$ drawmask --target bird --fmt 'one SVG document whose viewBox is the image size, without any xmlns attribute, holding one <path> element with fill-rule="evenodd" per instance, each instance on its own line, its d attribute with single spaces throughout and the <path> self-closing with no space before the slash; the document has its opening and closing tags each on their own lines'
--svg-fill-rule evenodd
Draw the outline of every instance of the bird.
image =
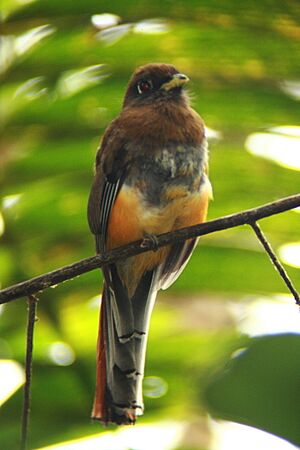
<svg viewBox="0 0 300 450">
<path fill-rule="evenodd" d="M 185 88 L 189 80 L 188 76 L 179 72 L 172 64 L 152 63 L 137 68 L 129 80 L 120 114 L 108 126 L 97 151 L 93 182 L 88 202 L 88 222 L 96 243 L 96 252 L 100 254 L 139 239 L 150 239 L 159 234 L 204 222 L 207 215 L 208 204 L 212 196 L 212 190 L 208 175 L 208 152 L 204 121 L 190 105 L 188 94 Z M 117 261 L 102 268 L 104 280 L 100 310 L 99 331 L 97 344 L 96 387 L 92 413 L 92 418 L 105 424 L 114 423 L 120 425 L 134 424 L 138 416 L 142 415 L 144 410 L 142 388 L 149 323 L 157 292 L 170 286 L 178 277 L 187 263 L 197 243 L 197 238 L 188 240 Z"/>
</svg>

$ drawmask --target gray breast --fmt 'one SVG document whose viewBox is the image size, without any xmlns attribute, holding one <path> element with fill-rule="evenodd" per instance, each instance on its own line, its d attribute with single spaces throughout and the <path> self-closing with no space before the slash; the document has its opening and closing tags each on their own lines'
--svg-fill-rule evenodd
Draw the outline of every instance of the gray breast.
<svg viewBox="0 0 300 450">
<path fill-rule="evenodd" d="M 173 185 L 186 187 L 188 191 L 192 192 L 199 189 L 202 177 L 204 167 L 207 162 L 207 146 L 205 141 L 201 146 L 181 145 L 174 143 L 154 151 L 144 152 L 139 152 L 137 157 L 133 160 L 129 169 L 129 173 L 125 183 L 131 186 L 135 185 L 142 193 L 145 199 L 151 204 L 157 204 L 164 200 L 164 191 Z"/>
</svg>

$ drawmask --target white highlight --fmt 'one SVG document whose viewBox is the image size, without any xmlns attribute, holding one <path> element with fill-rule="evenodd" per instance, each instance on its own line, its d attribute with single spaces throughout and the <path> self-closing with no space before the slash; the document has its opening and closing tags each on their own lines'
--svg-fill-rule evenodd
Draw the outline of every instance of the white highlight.
<svg viewBox="0 0 300 450">
<path fill-rule="evenodd" d="M 271 334 L 275 334 L 292 332 L 300 334 L 300 325 L 299 308 L 296 304 L 291 295 L 275 295 L 270 298 L 259 297 L 253 300 L 245 301 L 242 303 L 237 304 L 237 303 L 231 305 L 231 310 L 236 318 L 239 331 L 252 336 L 257 336 Z"/>
<path fill-rule="evenodd" d="M 70 97 L 85 89 L 89 88 L 98 84 L 108 75 L 106 71 L 106 65 L 102 64 L 80 68 L 72 71 L 67 71 L 63 73 L 58 81 L 57 86 L 57 90 L 60 96 L 65 98 Z"/>
<path fill-rule="evenodd" d="M 118 16 L 114 14 L 106 13 L 102 13 L 104 14 L 98 14 L 94 15 L 91 17 L 91 21 L 94 26 L 99 29 L 102 29 L 114 26 L 118 24 L 121 20 L 122 19 Z"/>
<path fill-rule="evenodd" d="M 115 44 L 117 42 L 125 36 L 132 28 L 132 24 L 128 23 L 130 24 L 125 24 L 119 25 L 112 27 L 110 27 L 101 31 L 100 31 L 96 34 L 96 38 L 104 44 L 108 46 Z"/>
<path fill-rule="evenodd" d="M 91 436 L 87 438 L 61 443 L 53 446 L 40 448 L 39 450 L 88 450 L 126 450 L 130 449 L 143 450 L 171 450 L 177 448 L 183 434 L 185 428 L 184 424 L 176 422 L 163 422 L 153 425 L 147 425 L 141 426 L 137 425 L 133 428 L 120 428 L 115 433 L 107 432 L 97 435 Z"/>
<path fill-rule="evenodd" d="M 0 388 L 0 406 L 5 403 L 5 401 L 9 398 L 24 384 L 25 380 L 25 376 L 24 371 L 21 365 L 15 361 L 11 360 L 0 360 L 0 381 L 1 379 Z"/>
<path fill-rule="evenodd" d="M 16 90 L 14 94 L 14 98 L 18 97 L 22 97 L 26 99 L 27 100 L 33 100 L 40 97 L 45 94 L 47 93 L 47 88 L 43 86 L 43 85 L 45 78 L 41 76 L 40 77 L 36 77 L 28 80 L 20 85 Z"/>
<path fill-rule="evenodd" d="M 146 397 L 155 398 L 159 398 L 163 396 L 167 393 L 168 389 L 168 385 L 166 381 L 163 378 L 155 376 L 149 376 L 144 378 L 143 383 L 143 388 L 144 396 Z"/>
<path fill-rule="evenodd" d="M 279 255 L 282 261 L 288 265 L 296 268 L 300 268 L 300 242 L 292 242 L 294 243 L 290 243 L 282 245 L 279 249 Z"/>
<path fill-rule="evenodd" d="M 262 450 L 296 450 L 296 447 L 284 440 L 266 432 L 247 426 L 230 422 L 212 422 L 211 426 L 213 431 L 213 441 L 210 450 L 251 450 L 255 449 Z"/>
<path fill-rule="evenodd" d="M 296 80 L 286 80 L 281 83 L 280 82 L 280 87 L 282 90 L 284 92 L 291 97 L 297 100 L 300 100 L 300 81 Z"/>
<path fill-rule="evenodd" d="M 50 345 L 48 353 L 51 360 L 56 364 L 62 366 L 67 366 L 72 364 L 75 360 L 75 354 L 72 348 L 67 343 L 61 342 L 56 342 Z"/>
<path fill-rule="evenodd" d="M 55 32 L 57 29 L 49 24 L 46 24 L 41 26 L 34 28 L 26 32 L 22 35 L 16 38 L 15 46 L 15 50 L 17 55 L 22 55 L 38 43 L 43 39 L 49 36 Z"/>
<path fill-rule="evenodd" d="M 299 171 L 300 169 L 300 127 L 292 126 L 286 126 L 282 127 L 270 128 L 270 132 L 262 133 L 255 133 L 250 135 L 246 140 L 245 145 L 248 151 L 252 154 L 272 161 L 283 167 Z"/>
<path fill-rule="evenodd" d="M 141 21 L 137 23 L 133 26 L 133 31 L 134 33 L 143 34 L 162 34 L 166 33 L 170 30 L 169 26 L 165 21 L 165 20 L 159 18 L 155 18 L 153 19 L 152 19 Z"/>
<path fill-rule="evenodd" d="M 205 136 L 208 138 L 206 139 L 212 140 L 210 139 L 221 140 L 223 137 L 222 132 L 208 127 L 205 127 Z"/>
<path fill-rule="evenodd" d="M 4 219 L 0 211 L 0 236 L 2 236 L 4 234 L 5 230 L 5 224 Z"/>
<path fill-rule="evenodd" d="M 6 196 L 2 199 L 2 205 L 3 209 L 8 209 L 14 207 L 19 201 L 22 195 L 23 194 L 16 194 L 12 195 Z"/>
</svg>

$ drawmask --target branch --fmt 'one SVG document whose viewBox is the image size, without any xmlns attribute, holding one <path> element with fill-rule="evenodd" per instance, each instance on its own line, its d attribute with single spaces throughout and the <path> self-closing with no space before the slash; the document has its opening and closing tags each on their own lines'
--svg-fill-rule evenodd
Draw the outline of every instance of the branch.
<svg viewBox="0 0 300 450">
<path fill-rule="evenodd" d="M 7 303 L 18 298 L 31 295 L 44 290 L 52 286 L 73 278 L 82 274 L 112 263 L 119 259 L 123 259 L 132 256 L 151 250 L 156 250 L 161 247 L 188 239 L 247 224 L 251 225 L 256 221 L 300 206 L 300 194 L 296 194 L 259 207 L 206 222 L 205 223 L 162 234 L 156 237 L 155 242 L 150 239 L 136 241 L 108 252 L 84 259 L 56 270 L 9 287 L 0 291 L 0 304 Z"/>
<path fill-rule="evenodd" d="M 30 406 L 31 398 L 30 400 L 31 388 L 32 366 L 33 351 L 33 347 L 34 327 L 36 320 L 37 299 L 33 294 L 28 297 L 28 312 L 27 335 L 25 367 L 26 367 L 25 372 L 26 377 L 24 389 L 23 407 L 22 418 L 21 437 L 20 450 L 26 450 L 27 446 L 29 423 Z"/>
<path fill-rule="evenodd" d="M 263 233 L 258 224 L 254 222 L 251 225 L 258 239 L 261 243 L 263 247 L 268 255 L 271 261 L 286 285 L 294 297 L 296 302 L 296 304 L 300 306 L 300 297 L 293 284 L 287 273 L 274 252 L 270 244 Z"/>
</svg>

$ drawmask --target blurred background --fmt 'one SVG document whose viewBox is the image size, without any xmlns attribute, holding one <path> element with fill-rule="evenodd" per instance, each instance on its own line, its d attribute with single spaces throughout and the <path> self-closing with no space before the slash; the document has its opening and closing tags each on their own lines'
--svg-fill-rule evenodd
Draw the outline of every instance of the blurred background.
<svg viewBox="0 0 300 450">
<path fill-rule="evenodd" d="M 192 79 L 189 87 L 192 104 L 205 120 L 210 146 L 210 177 L 215 191 L 209 212 L 210 219 L 243 210 L 299 192 L 300 148 L 299 104 L 300 96 L 300 7 L 297 0 L 226 1 L 210 0 L 117 1 L 1 0 L 0 107 L 0 279 L 2 288 L 94 254 L 94 242 L 87 225 L 86 206 L 92 179 L 95 151 L 105 128 L 120 110 L 127 81 L 136 67 L 149 62 L 164 62 L 173 64 Z M 233 450 L 240 449 L 289 450 L 300 444 L 300 412 L 299 347 L 300 319 L 295 302 L 272 267 L 251 230 L 245 226 L 203 237 L 188 266 L 178 281 L 166 292 L 160 293 L 152 318 L 144 386 L 146 412 L 135 427 L 105 429 L 89 420 L 95 381 L 95 353 L 101 285 L 101 271 L 94 271 L 46 291 L 40 295 L 35 340 L 29 449 L 84 449 Z M 26 300 L 21 299 L 0 308 L 0 449 L 18 450 L 24 371 Z M 261 225 L 296 285 L 300 285 L 300 208 L 261 221 Z M 217 421 L 214 416 L 267 430 L 287 440 L 228 421 Z"/>
</svg>

